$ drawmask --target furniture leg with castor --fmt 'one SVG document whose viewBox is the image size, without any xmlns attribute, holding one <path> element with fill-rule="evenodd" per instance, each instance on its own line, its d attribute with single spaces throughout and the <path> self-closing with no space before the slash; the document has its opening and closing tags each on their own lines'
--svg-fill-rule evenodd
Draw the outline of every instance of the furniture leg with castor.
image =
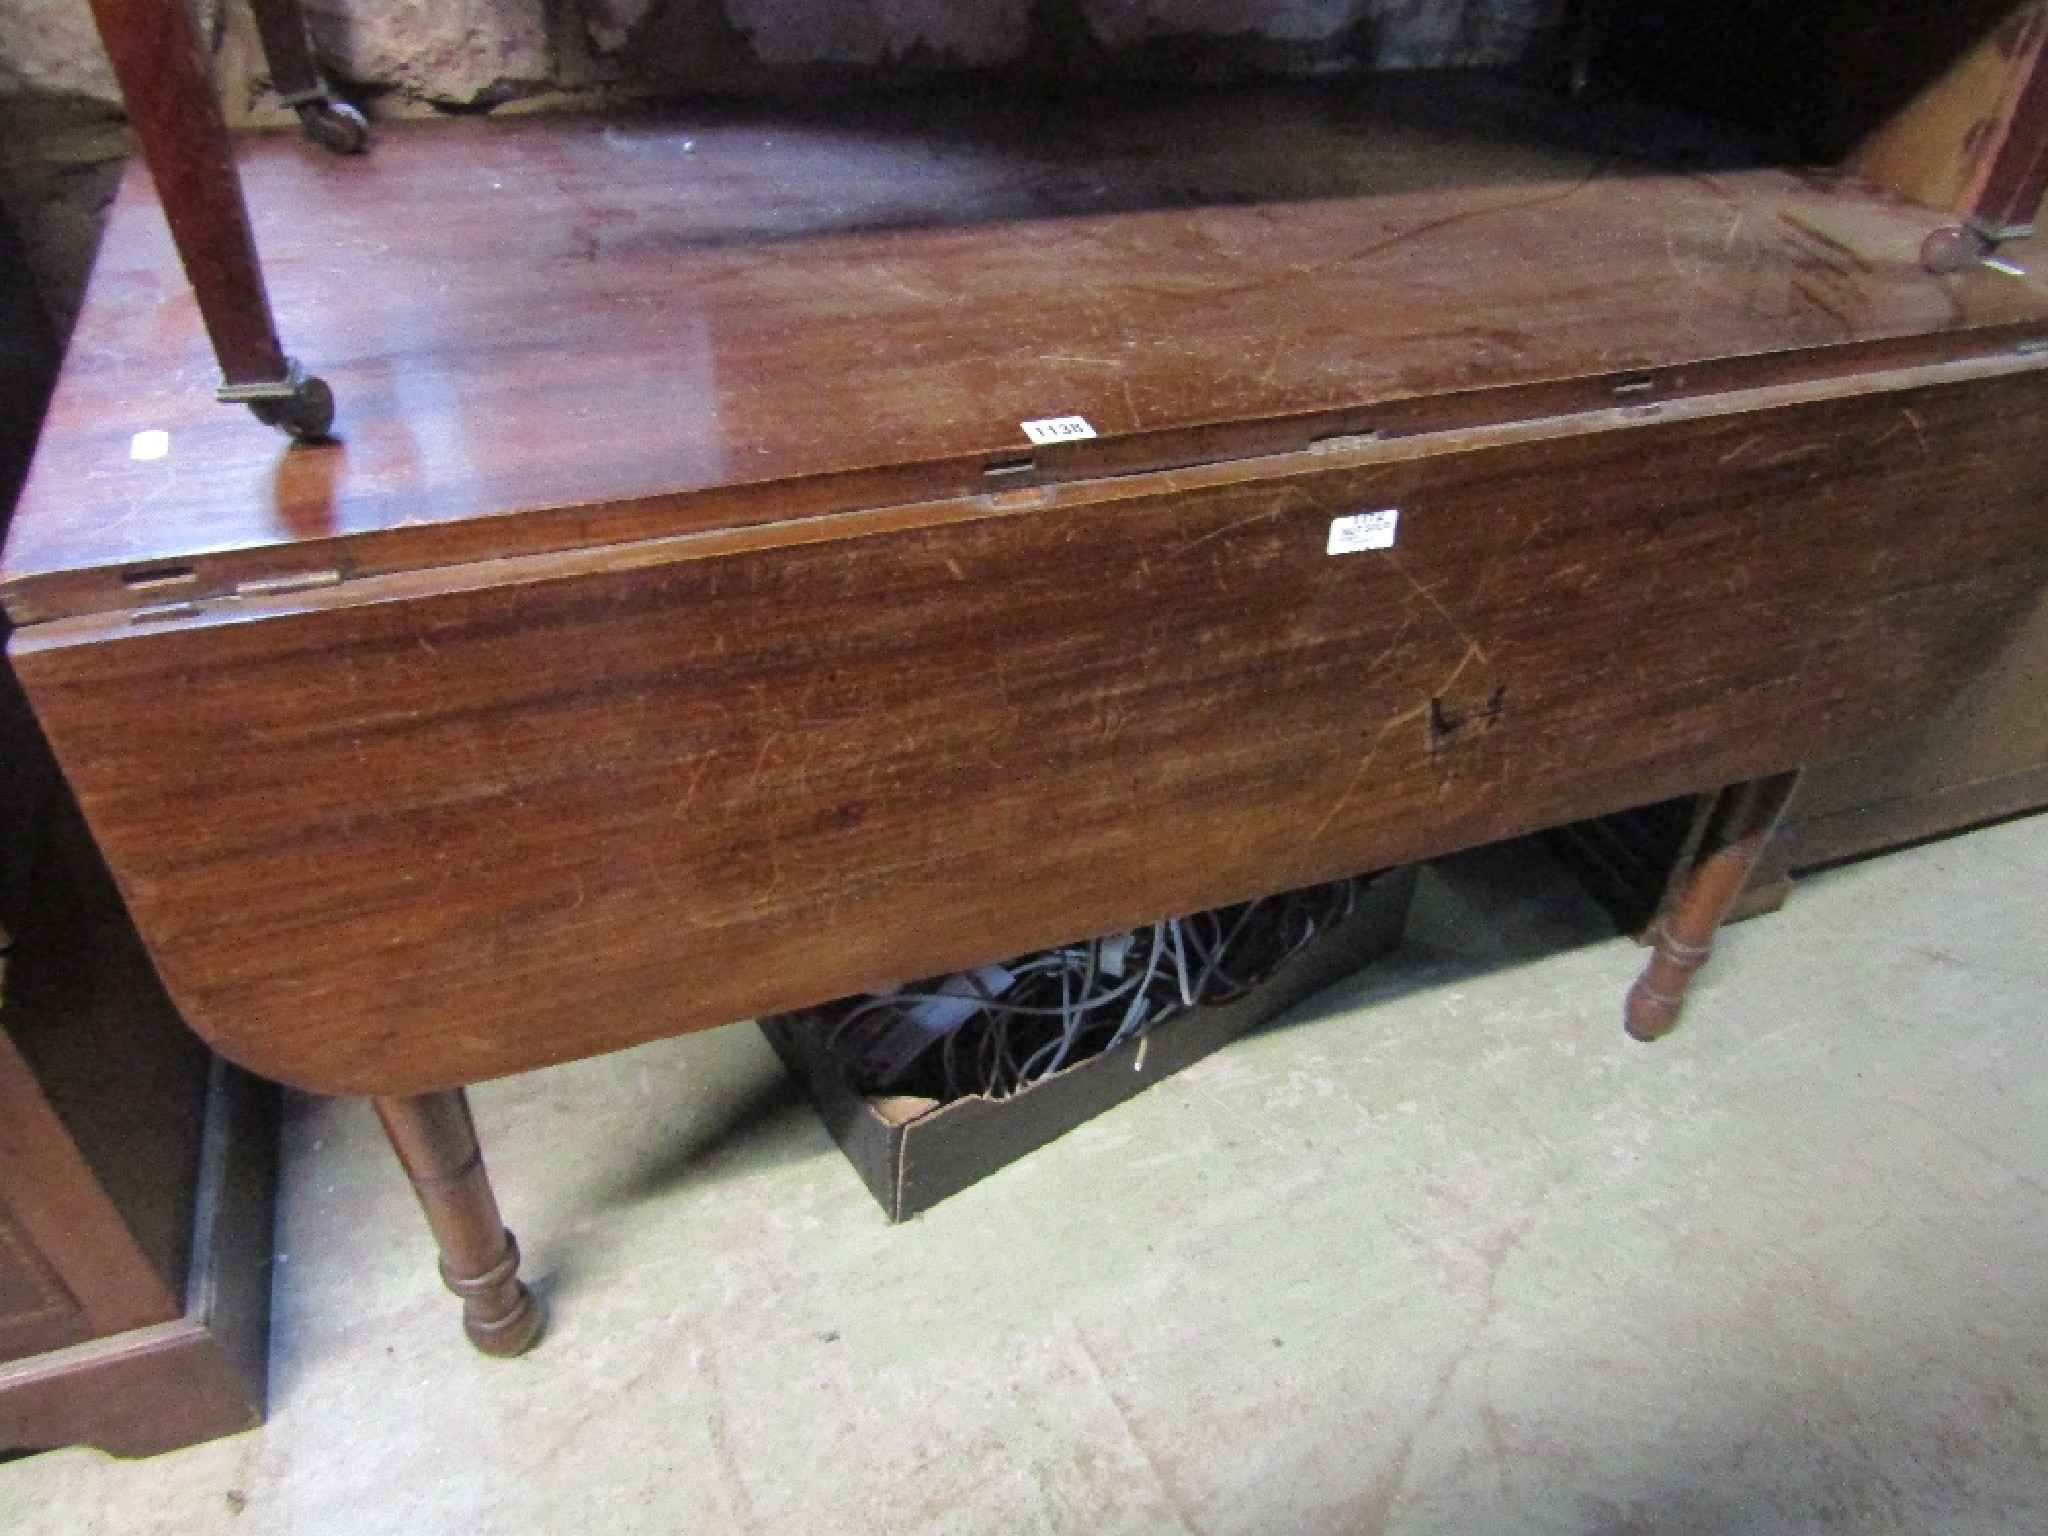
<svg viewBox="0 0 2048 1536">
<path fill-rule="evenodd" d="M 275 324 L 226 124 L 212 83 L 209 57 L 197 26 L 180 0 L 93 0 L 93 14 L 220 368 L 219 400 L 247 405 L 258 418 L 301 441 L 324 441 L 333 425 L 334 401 L 328 385 L 285 354 Z"/>
<path fill-rule="evenodd" d="M 313 53 L 301 0 L 250 0 L 271 82 L 284 105 L 294 111 L 308 140 L 335 154 L 356 154 L 368 147 L 368 124 L 356 107 L 337 99 L 321 75 Z"/>
</svg>

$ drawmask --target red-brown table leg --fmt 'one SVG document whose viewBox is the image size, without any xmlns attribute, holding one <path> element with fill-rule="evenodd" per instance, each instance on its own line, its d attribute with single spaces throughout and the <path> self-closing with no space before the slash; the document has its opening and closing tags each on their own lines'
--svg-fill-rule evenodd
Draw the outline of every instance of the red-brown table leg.
<svg viewBox="0 0 2048 1536">
<path fill-rule="evenodd" d="M 1712 952 L 1714 938 L 1740 895 L 1770 840 L 1798 778 L 1794 772 L 1742 785 L 1726 793 L 1716 828 L 1709 834 L 1715 845 L 1696 862 L 1682 890 L 1653 932 L 1653 955 L 1626 998 L 1625 1023 L 1628 1034 L 1645 1042 L 1662 1038 L 1677 1025 L 1691 980 Z"/>
<path fill-rule="evenodd" d="M 488 1179 L 465 1093 L 458 1089 L 419 1096 L 374 1099 L 377 1115 L 412 1184 L 439 1247 L 441 1275 L 448 1288 L 464 1300 L 464 1331 L 478 1350 L 491 1355 L 515 1357 L 536 1341 L 543 1321 L 538 1301 L 517 1276 L 520 1257 L 515 1239 L 504 1226 Z"/>
<path fill-rule="evenodd" d="M 91 0 L 94 16 L 222 371 L 221 399 L 248 405 L 259 418 L 301 440 L 322 440 L 332 426 L 333 402 L 328 386 L 286 356 L 279 341 L 252 236 L 229 135 L 213 88 L 205 46 L 183 0 Z"/>
</svg>

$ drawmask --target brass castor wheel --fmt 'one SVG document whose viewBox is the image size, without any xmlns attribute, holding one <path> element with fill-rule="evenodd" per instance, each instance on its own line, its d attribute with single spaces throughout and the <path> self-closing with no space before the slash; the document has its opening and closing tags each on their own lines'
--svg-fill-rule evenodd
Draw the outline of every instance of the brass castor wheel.
<svg viewBox="0 0 2048 1536">
<path fill-rule="evenodd" d="M 315 443 L 329 440 L 335 413 L 335 401 L 331 388 L 318 376 L 306 375 L 295 392 L 288 397 L 248 402 L 250 410 L 263 424 L 281 429 L 298 442 Z"/>
<path fill-rule="evenodd" d="M 296 360 L 286 359 L 287 377 L 278 383 L 223 385 L 216 393 L 221 402 L 246 404 L 258 421 L 286 432 L 298 443 L 318 443 L 330 440 L 335 413 L 334 393 L 324 380 L 307 372 Z"/>
<path fill-rule="evenodd" d="M 309 141 L 337 155 L 350 155 L 364 152 L 368 143 L 368 123 L 362 113 L 347 103 L 323 99 L 299 104 L 296 109 L 304 133 Z"/>
<path fill-rule="evenodd" d="M 1996 249 L 1996 242 L 1974 229 L 1964 226 L 1953 226 L 1936 230 L 1926 238 L 1921 247 L 1920 257 L 1923 267 L 1931 273 L 1942 275 L 1957 273 L 1979 263 Z"/>
</svg>

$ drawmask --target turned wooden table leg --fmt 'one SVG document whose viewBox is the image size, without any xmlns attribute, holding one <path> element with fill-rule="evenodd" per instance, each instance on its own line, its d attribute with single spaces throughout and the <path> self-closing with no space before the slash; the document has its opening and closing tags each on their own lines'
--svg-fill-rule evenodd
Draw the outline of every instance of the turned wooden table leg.
<svg viewBox="0 0 2048 1536">
<path fill-rule="evenodd" d="M 515 1239 L 504 1226 L 488 1179 L 465 1093 L 458 1089 L 413 1097 L 390 1097 L 373 1100 L 379 1119 L 410 1180 L 439 1246 L 441 1275 L 448 1288 L 464 1300 L 464 1330 L 478 1350 L 496 1356 L 516 1356 L 531 1346 L 541 1330 L 542 1314 L 536 1298 L 518 1278 L 519 1253 Z"/>
<path fill-rule="evenodd" d="M 332 426 L 333 400 L 327 385 L 286 356 L 280 344 L 251 231 L 232 145 L 212 83 L 209 55 L 184 0 L 91 0 L 94 17 L 221 369 L 220 399 L 246 404 L 260 419 L 302 440 L 322 440 Z"/>
<path fill-rule="evenodd" d="M 1796 772 L 1745 784 L 1727 793 L 1712 836 L 1714 846 L 1696 862 L 1682 890 L 1654 930 L 1652 957 L 1625 999 L 1625 1026 L 1631 1037 L 1648 1042 L 1664 1037 L 1677 1025 L 1692 978 L 1712 953 L 1715 936 L 1743 891 L 1753 869 L 1765 851 L 1798 779 Z"/>
</svg>

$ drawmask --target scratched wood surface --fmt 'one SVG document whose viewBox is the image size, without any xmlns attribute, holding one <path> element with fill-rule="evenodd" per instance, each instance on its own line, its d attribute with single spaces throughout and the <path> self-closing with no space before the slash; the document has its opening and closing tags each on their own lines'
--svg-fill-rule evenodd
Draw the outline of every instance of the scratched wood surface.
<svg viewBox="0 0 2048 1536">
<path fill-rule="evenodd" d="M 2048 382 L 2043 360 L 2008 358 L 1500 427 L 1425 434 L 1209 466 L 344 583 L 324 591 L 206 603 L 146 621 L 92 614 L 30 627 L 14 659 L 187 1019 L 225 1054 L 271 1076 L 317 1090 L 395 1094 L 474 1080 L 820 999 L 1339 873 L 1405 861 L 1850 750 L 1933 711 L 2038 599 L 2048 575 L 2048 459 L 2038 444 Z M 1324 545 L 1334 515 L 1399 507 L 1395 548 L 1331 558 Z"/>
<path fill-rule="evenodd" d="M 145 177 L 124 184 L 4 563 L 4 599 L 17 622 L 221 592 L 310 571 L 363 576 L 926 498 L 1030 480 L 1075 478 L 1298 448 L 1323 435 L 1504 421 L 1601 404 L 1618 388 L 1651 398 L 1982 352 L 2048 333 L 2048 282 L 1985 270 L 1942 279 L 1919 270 L 1917 247 L 1939 218 L 1854 184 L 1761 167 L 1679 130 L 1565 117 L 1489 86 L 1425 82 L 973 113 L 917 106 L 806 117 L 393 125 L 368 158 L 337 160 L 284 137 L 245 146 L 247 192 L 287 344 L 339 392 L 341 443 L 301 452 L 211 398 L 214 370 Z M 1032 452 L 1021 421 L 1083 414 L 1101 437 Z M 169 432 L 168 454 L 137 462 L 129 445 L 141 430 Z"/>
</svg>

